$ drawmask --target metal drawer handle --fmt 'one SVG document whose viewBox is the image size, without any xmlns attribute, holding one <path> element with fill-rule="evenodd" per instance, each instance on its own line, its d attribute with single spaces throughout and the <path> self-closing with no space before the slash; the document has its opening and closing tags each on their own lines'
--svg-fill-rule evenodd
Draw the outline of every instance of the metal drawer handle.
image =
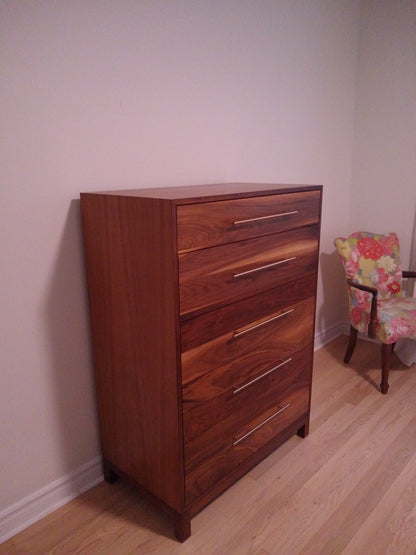
<svg viewBox="0 0 416 555">
<path fill-rule="evenodd" d="M 261 427 L 274 418 L 279 414 L 285 410 L 290 406 L 290 403 L 288 403 L 266 419 L 241 437 L 237 439 L 234 439 L 233 443 L 233 447 L 245 439 L 252 434 Z"/>
<path fill-rule="evenodd" d="M 296 211 L 293 211 L 275 214 L 247 219 L 234 221 L 232 225 L 240 225 L 253 222 L 271 219 L 285 216 L 297 214 L 298 213 L 297 209 Z"/>
<path fill-rule="evenodd" d="M 237 278 L 253 273 L 267 269 L 284 263 L 292 261 L 296 259 L 296 257 L 292 257 L 272 263 L 258 267 L 245 271 L 239 273 L 233 274 L 233 278 Z"/>
<path fill-rule="evenodd" d="M 291 357 L 283 362 L 274 367 L 257 377 L 243 385 L 239 387 L 235 387 L 232 394 L 236 394 L 240 392 L 246 388 L 260 380 L 266 376 L 280 368 L 291 361 L 292 359 Z"/>
<path fill-rule="evenodd" d="M 289 314 L 294 311 L 294 309 L 290 309 L 290 310 L 284 312 L 276 316 L 270 318 L 264 321 L 244 329 L 244 330 L 237 332 L 233 331 L 233 339 L 235 339 L 247 333 L 265 325 L 286 315 Z"/>
</svg>

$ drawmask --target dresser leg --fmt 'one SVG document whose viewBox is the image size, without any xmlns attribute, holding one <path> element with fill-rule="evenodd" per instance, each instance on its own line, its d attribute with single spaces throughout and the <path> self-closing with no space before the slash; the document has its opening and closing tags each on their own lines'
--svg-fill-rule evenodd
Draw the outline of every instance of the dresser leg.
<svg viewBox="0 0 416 555">
<path fill-rule="evenodd" d="M 180 542 L 184 542 L 186 539 L 190 537 L 191 533 L 191 520 L 190 516 L 188 512 L 180 514 L 175 515 L 174 525 L 175 527 L 175 536 Z"/>
<path fill-rule="evenodd" d="M 119 477 L 111 468 L 109 464 L 105 459 L 103 462 L 103 472 L 105 481 L 110 484 L 115 482 Z"/>
<path fill-rule="evenodd" d="M 297 435 L 302 438 L 305 438 L 309 433 L 309 420 L 308 418 L 308 422 L 303 425 L 302 427 L 297 430 Z"/>
</svg>

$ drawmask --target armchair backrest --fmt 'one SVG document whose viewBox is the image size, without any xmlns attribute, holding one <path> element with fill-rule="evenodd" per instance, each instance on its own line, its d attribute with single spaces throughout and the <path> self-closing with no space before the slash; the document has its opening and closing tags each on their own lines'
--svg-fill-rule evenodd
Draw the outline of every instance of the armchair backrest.
<svg viewBox="0 0 416 555">
<path fill-rule="evenodd" d="M 399 241 L 396 233 L 391 233 L 384 235 L 367 232 L 357 232 L 352 234 L 347 238 L 337 238 L 334 243 L 343 265 L 347 278 L 357 283 L 378 289 L 378 298 L 400 297 L 401 293 L 402 271 L 401 267 Z"/>
</svg>

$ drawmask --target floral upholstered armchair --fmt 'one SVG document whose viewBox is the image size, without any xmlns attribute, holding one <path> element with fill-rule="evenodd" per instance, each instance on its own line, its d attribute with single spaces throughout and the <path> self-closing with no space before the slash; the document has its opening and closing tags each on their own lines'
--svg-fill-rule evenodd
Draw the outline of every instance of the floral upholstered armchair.
<svg viewBox="0 0 416 555">
<path fill-rule="evenodd" d="M 388 381 L 389 361 L 395 342 L 400 338 L 409 338 L 416 339 L 416 298 L 402 296 L 402 278 L 416 278 L 416 271 L 402 271 L 401 266 L 398 236 L 394 233 L 383 235 L 366 232 L 357 232 L 346 238 L 337 238 L 334 243 L 344 268 L 346 276 L 349 296 L 350 336 L 344 362 L 348 363 L 355 348 L 358 332 L 366 333 L 370 338 L 378 339 L 382 344 L 382 377 L 380 387 L 382 393 L 386 394 L 389 387 Z"/>
</svg>

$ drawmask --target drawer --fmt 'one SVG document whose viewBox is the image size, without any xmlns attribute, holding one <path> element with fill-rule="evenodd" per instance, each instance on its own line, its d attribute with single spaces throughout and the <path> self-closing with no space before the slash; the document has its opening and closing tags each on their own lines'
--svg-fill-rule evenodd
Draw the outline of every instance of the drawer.
<svg viewBox="0 0 416 555">
<path fill-rule="evenodd" d="M 241 415 L 243 423 L 247 413 L 252 414 L 275 404 L 277 397 L 281 397 L 283 392 L 287 395 L 292 388 L 299 387 L 299 383 L 306 385 L 310 379 L 313 345 L 310 343 L 301 350 L 290 354 L 286 358 L 276 359 L 268 365 L 263 364 L 263 355 L 255 350 L 251 353 L 252 357 L 243 356 L 240 361 L 244 367 L 243 375 L 239 375 L 239 359 L 229 368 L 222 367 L 208 373 L 185 387 L 183 394 L 184 404 L 184 437 L 186 442 L 190 441 L 213 426 L 219 421 L 225 421 L 230 418 L 237 420 L 237 415 Z M 253 367 L 247 370 L 247 359 L 253 358 Z"/>
<path fill-rule="evenodd" d="M 213 307 L 272 288 L 307 274 L 315 274 L 317 269 L 319 227 L 317 225 L 285 232 L 195 251 L 179 255 L 179 283 L 180 311 L 182 315 L 211 306 Z"/>
<path fill-rule="evenodd" d="M 181 351 L 184 352 L 242 326 L 247 326 L 255 320 L 269 315 L 279 309 L 284 310 L 290 305 L 315 296 L 316 286 L 316 275 L 307 275 L 284 285 L 279 286 L 246 299 L 241 300 L 234 303 L 189 319 L 183 319 L 181 323 Z"/>
<path fill-rule="evenodd" d="M 261 413 L 256 413 L 243 424 L 234 424 L 229 420 L 223 420 L 206 432 L 198 436 L 193 440 L 185 444 L 185 503 L 189 504 L 227 475 L 231 473 L 235 467 L 278 435 L 309 411 L 309 381 L 306 377 L 310 373 L 305 371 L 305 378 L 304 382 L 300 381 L 297 386 L 281 398 L 277 397 L 273 405 Z"/>
<path fill-rule="evenodd" d="M 227 243 L 279 232 L 317 223 L 319 219 L 320 207 L 320 191 L 303 192 L 280 194 L 194 204 L 177 206 L 178 250 L 182 252 Z"/>
</svg>

